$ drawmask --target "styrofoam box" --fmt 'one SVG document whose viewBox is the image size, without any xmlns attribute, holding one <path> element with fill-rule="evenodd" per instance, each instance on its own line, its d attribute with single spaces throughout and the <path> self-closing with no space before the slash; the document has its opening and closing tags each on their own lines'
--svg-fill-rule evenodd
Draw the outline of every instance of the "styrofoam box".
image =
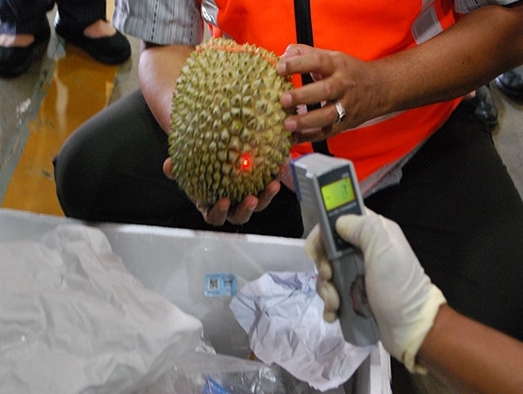
<svg viewBox="0 0 523 394">
<path fill-rule="evenodd" d="M 257 278 L 267 271 L 284 271 L 309 272 L 314 270 L 314 264 L 304 253 L 304 240 L 278 237 L 198 231 L 138 225 L 105 223 L 92 225 L 103 231 L 116 254 L 120 256 L 128 270 L 147 287 L 159 293 L 186 312 L 202 320 L 206 335 L 217 352 L 245 358 L 249 353 L 248 336 L 236 321 L 229 307 L 231 296 L 209 296 L 205 294 L 206 274 L 232 274 L 236 278 L 238 289 L 248 282 Z M 0 209 L 0 242 L 27 239 L 35 240 L 58 225 L 74 223 L 85 223 L 66 218 L 44 215 L 9 209 Z M 390 393 L 389 357 L 380 345 L 372 354 L 369 361 L 362 366 L 358 379 L 361 393 Z"/>
</svg>

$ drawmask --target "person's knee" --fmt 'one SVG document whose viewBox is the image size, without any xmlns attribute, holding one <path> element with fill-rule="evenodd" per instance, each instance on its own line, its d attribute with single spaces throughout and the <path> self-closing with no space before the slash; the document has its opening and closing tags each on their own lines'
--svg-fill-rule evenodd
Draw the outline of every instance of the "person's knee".
<svg viewBox="0 0 523 394">
<path fill-rule="evenodd" d="M 54 170 L 54 175 L 57 197 L 63 211 L 66 216 L 82 219 L 91 219 L 92 210 L 95 208 L 91 206 L 95 199 L 95 195 L 97 187 L 93 182 L 94 164 L 88 160 L 75 149 L 66 143 L 62 149 L 53 160 Z"/>
</svg>

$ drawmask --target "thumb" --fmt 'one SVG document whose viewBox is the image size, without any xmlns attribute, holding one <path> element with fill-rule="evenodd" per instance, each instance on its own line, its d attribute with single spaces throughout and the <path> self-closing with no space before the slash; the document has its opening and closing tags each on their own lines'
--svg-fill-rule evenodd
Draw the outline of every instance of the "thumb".
<svg viewBox="0 0 523 394">
<path fill-rule="evenodd" d="M 366 209 L 364 216 L 351 214 L 342 216 L 336 221 L 335 228 L 342 239 L 363 250 L 368 249 L 376 236 L 380 236 L 381 217 L 374 212 L 368 209 Z"/>
</svg>

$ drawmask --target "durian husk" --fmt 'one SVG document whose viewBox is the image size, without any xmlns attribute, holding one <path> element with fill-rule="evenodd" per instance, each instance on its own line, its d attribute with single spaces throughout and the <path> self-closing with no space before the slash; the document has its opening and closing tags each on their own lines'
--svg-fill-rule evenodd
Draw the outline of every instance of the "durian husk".
<svg viewBox="0 0 523 394">
<path fill-rule="evenodd" d="M 275 66 L 279 57 L 263 48 L 248 44 L 240 45 L 231 40 L 221 38 L 208 40 L 197 47 L 187 60 L 178 79 L 174 94 L 169 137 L 169 152 L 173 165 L 172 173 L 180 188 L 201 204 L 211 205 L 221 198 L 229 198 L 235 205 L 248 195 L 258 195 L 277 176 L 280 167 L 288 157 L 291 144 L 290 134 L 283 126 L 283 121 L 288 115 L 279 101 L 282 93 L 293 87 L 288 78 L 278 75 Z"/>
</svg>

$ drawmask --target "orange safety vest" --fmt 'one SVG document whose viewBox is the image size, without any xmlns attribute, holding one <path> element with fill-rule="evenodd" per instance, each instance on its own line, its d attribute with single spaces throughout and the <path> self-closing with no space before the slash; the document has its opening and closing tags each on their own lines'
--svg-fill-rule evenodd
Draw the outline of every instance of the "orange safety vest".
<svg viewBox="0 0 523 394">
<path fill-rule="evenodd" d="M 374 0 L 366 1 L 334 0 L 330 1 L 310 0 L 311 16 L 314 44 L 318 48 L 340 51 L 363 60 L 374 60 L 417 45 L 432 37 L 455 23 L 459 16 L 454 11 L 454 2 L 450 0 Z M 432 134 L 446 121 L 461 99 L 457 99 L 404 111 L 373 120 L 355 129 L 348 130 L 328 139 L 328 148 L 334 156 L 347 158 L 353 161 L 360 181 L 365 179 L 381 168 L 404 157 Z M 222 35 L 232 38 L 237 42 L 255 44 L 282 55 L 288 44 L 297 42 L 293 0 L 258 1 L 254 0 L 201 0 L 202 16 L 214 28 L 213 35 Z M 291 153 L 293 157 L 312 152 L 312 143 L 303 143 L 292 147 Z M 295 76 L 293 81 L 296 87 L 301 84 L 299 76 Z"/>
</svg>

